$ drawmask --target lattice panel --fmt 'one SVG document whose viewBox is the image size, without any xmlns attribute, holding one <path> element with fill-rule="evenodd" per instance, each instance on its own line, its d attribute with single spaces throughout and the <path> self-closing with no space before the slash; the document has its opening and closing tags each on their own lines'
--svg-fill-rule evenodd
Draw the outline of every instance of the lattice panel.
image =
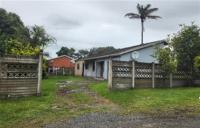
<svg viewBox="0 0 200 128">
<path fill-rule="evenodd" d="M 142 63 L 136 63 L 135 66 L 135 77 L 138 78 L 146 78 L 147 79 L 152 78 L 152 64 Z"/>
<path fill-rule="evenodd" d="M 178 71 L 175 73 L 173 73 L 173 79 L 179 79 L 181 80 L 184 79 L 182 80 L 186 79 L 190 79 L 191 78 L 191 74 L 189 73 L 187 73 L 182 71 Z"/>
<path fill-rule="evenodd" d="M 131 79 L 132 73 L 132 66 L 131 68 L 132 65 L 131 64 L 133 63 L 121 61 L 113 61 L 113 65 L 112 69 L 113 73 L 113 77 L 124 77 L 129 78 L 130 77 Z"/>
<path fill-rule="evenodd" d="M 7 64 L 0 64 L 1 68 L 0 66 L 0 76 L 1 78 L 6 77 L 7 77 L 7 73 L 6 75 L 7 71 Z"/>
<path fill-rule="evenodd" d="M 37 78 L 37 74 L 35 71 L 34 73 L 32 72 L 29 73 L 25 72 L 8 72 L 7 74 L 7 78 Z"/>
<path fill-rule="evenodd" d="M 22 71 L 26 70 L 35 71 L 36 68 L 37 70 L 37 65 L 35 64 L 7 64 L 7 70 L 9 71 L 22 70 Z"/>
<path fill-rule="evenodd" d="M 1 74 L 1 78 L 37 78 L 37 64 L 27 64 L 11 63 L 2 63 L 1 65 L 1 69 L 2 69 L 0 73 Z"/>
<path fill-rule="evenodd" d="M 155 64 L 155 79 L 164 79 L 164 72 L 159 64 Z"/>
</svg>

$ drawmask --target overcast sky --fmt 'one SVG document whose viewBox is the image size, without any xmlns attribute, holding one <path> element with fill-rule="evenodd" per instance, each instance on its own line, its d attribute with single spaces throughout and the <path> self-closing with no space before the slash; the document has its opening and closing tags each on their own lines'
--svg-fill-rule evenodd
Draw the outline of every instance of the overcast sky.
<svg viewBox="0 0 200 128">
<path fill-rule="evenodd" d="M 47 48 L 46 51 L 48 51 L 52 57 L 56 57 L 56 51 L 58 51 L 61 46 L 72 47 L 76 49 L 88 49 L 93 47 L 108 46 L 113 46 L 117 48 L 121 48 L 130 46 L 140 44 L 140 35 L 141 31 L 140 24 L 140 20 L 131 20 L 123 16 L 128 12 L 137 12 L 136 7 L 137 3 L 144 4 L 150 4 L 154 7 L 160 8 L 158 12 L 153 13 L 162 17 L 162 19 L 154 20 L 146 20 L 145 25 L 144 42 L 147 42 L 165 39 L 169 33 L 170 34 L 177 32 L 179 29 L 179 24 L 189 24 L 194 20 L 196 24 L 200 25 L 200 0 L 146 0 L 145 2 L 140 0 L 64 0 L 26 0 L 0 0 L 0 6 L 8 11 L 14 12 L 19 15 L 26 26 L 39 25 L 44 26 L 48 33 L 55 37 L 57 39 L 57 43 Z"/>
</svg>

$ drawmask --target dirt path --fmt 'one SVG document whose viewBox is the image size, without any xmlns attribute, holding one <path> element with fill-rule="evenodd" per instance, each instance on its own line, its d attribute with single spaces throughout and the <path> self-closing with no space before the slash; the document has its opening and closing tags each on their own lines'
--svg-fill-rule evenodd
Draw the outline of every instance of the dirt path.
<svg viewBox="0 0 200 128">
<path fill-rule="evenodd" d="M 102 112 L 95 113 L 91 113 L 74 118 L 64 121 L 46 125 L 45 124 L 44 128 L 200 128 L 200 117 L 196 117 L 172 116 L 163 117 L 153 116 L 133 115 L 120 115 L 116 114 L 118 111 L 118 107 L 114 104 L 107 100 L 99 96 L 95 93 L 90 91 L 87 86 L 92 81 L 81 81 L 83 82 L 73 83 L 72 82 L 68 85 L 81 85 L 77 88 L 73 88 L 72 90 L 63 91 L 63 93 L 75 93 L 84 92 L 91 96 L 96 100 L 96 104 L 94 105 L 104 105 L 111 108 L 109 112 L 100 113 Z"/>
</svg>

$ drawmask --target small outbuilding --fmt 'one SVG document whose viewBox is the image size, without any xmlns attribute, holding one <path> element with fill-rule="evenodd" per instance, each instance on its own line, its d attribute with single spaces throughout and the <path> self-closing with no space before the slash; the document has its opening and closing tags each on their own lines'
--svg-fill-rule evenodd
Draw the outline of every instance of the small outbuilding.
<svg viewBox="0 0 200 128">
<path fill-rule="evenodd" d="M 75 63 L 75 75 L 78 76 L 84 76 L 84 60 L 82 59 L 78 59 L 80 60 L 76 60 Z"/>
<path fill-rule="evenodd" d="M 71 74 L 74 74 L 72 73 L 71 72 L 74 71 L 75 63 L 74 59 L 72 57 L 65 55 L 61 55 L 63 56 L 59 56 L 55 58 L 53 58 L 48 60 L 48 72 L 51 74 L 63 74 L 61 75 L 69 74 L 68 72 L 70 71 L 70 75 Z"/>
</svg>

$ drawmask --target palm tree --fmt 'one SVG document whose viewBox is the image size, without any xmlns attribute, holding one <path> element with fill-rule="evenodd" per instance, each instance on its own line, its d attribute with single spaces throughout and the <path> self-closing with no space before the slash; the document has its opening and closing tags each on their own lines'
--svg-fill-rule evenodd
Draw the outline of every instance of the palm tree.
<svg viewBox="0 0 200 128">
<path fill-rule="evenodd" d="M 42 49 L 44 49 L 45 46 L 49 46 L 48 45 L 56 42 L 56 39 L 47 33 L 43 26 L 38 26 L 36 25 L 32 27 L 29 29 L 31 41 L 31 43 L 34 47 L 38 47 L 37 46 L 41 48 Z"/>
<path fill-rule="evenodd" d="M 159 16 L 151 15 L 152 13 L 158 10 L 158 8 L 150 8 L 151 6 L 151 4 L 147 4 L 144 8 L 143 5 L 137 4 L 137 8 L 138 14 L 134 13 L 128 13 L 124 16 L 129 18 L 132 19 L 140 19 L 141 21 L 141 44 L 143 44 L 143 39 L 144 25 L 144 21 L 147 19 L 153 19 L 162 18 Z"/>
</svg>

